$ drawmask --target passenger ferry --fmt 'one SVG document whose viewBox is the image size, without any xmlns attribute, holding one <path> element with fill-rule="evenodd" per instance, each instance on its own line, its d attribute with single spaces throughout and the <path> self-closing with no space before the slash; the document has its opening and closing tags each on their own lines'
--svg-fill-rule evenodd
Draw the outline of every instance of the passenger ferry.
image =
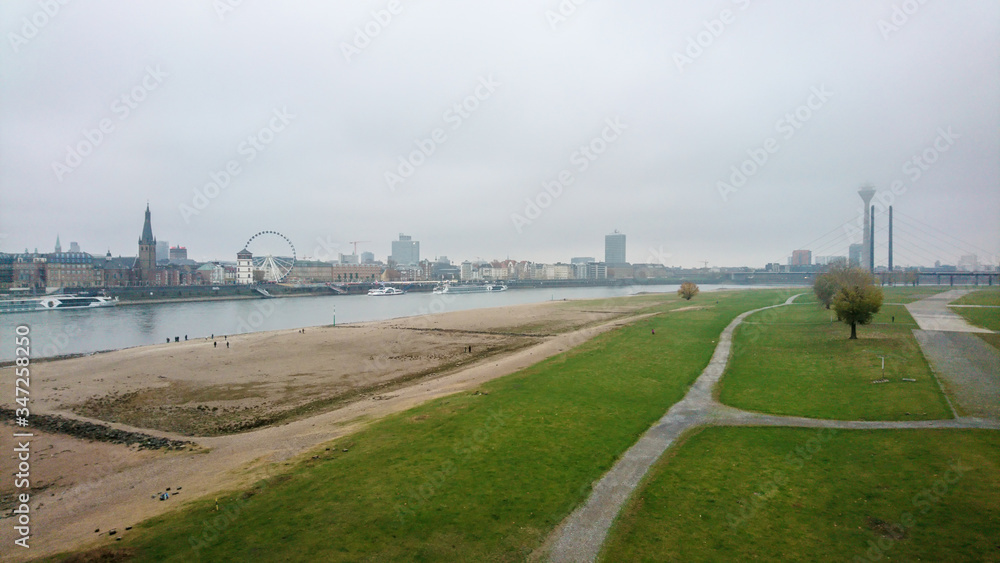
<svg viewBox="0 0 1000 563">
<path fill-rule="evenodd" d="M 405 293 L 404 291 L 395 287 L 389 286 L 383 286 L 375 288 L 369 290 L 368 293 L 369 296 L 380 296 L 397 295 L 401 295 Z"/>
<path fill-rule="evenodd" d="M 433 294 L 455 294 L 476 293 L 499 292 L 507 290 L 507 286 L 500 284 L 470 284 L 458 285 L 444 284 L 433 289 Z"/>
<path fill-rule="evenodd" d="M 105 296 L 80 296 L 69 294 L 60 294 L 36 298 L 25 298 L 0 300 L 0 313 L 28 312 L 39 311 L 90 308 L 113 306 L 118 305 L 118 299 Z"/>
</svg>

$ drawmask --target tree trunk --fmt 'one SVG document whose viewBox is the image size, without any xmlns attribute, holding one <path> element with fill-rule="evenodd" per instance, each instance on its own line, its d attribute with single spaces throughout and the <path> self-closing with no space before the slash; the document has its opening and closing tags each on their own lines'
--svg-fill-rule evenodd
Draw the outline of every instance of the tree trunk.
<svg viewBox="0 0 1000 563">
<path fill-rule="evenodd" d="M 851 334 L 850 339 L 857 339 L 856 330 L 856 323 L 851 323 Z"/>
</svg>

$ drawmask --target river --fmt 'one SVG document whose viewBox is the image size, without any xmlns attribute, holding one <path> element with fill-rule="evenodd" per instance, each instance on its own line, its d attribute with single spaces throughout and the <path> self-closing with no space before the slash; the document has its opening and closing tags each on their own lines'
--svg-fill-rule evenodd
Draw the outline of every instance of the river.
<svg viewBox="0 0 1000 563">
<path fill-rule="evenodd" d="M 26 324 L 30 329 L 32 358 L 87 353 L 160 343 L 178 337 L 182 340 L 251 332 L 302 328 L 324 325 L 371 321 L 452 311 L 505 306 L 565 299 L 597 299 L 647 293 L 676 292 L 678 285 L 627 286 L 508 290 L 504 292 L 454 295 L 437 295 L 429 293 L 409 293 L 398 296 L 373 297 L 365 295 L 339 296 L 313 296 L 265 299 L 129 304 L 96 309 L 33 312 L 0 315 L 0 361 L 8 361 L 14 358 L 14 328 Z M 702 291 L 748 287 L 703 285 Z"/>
</svg>

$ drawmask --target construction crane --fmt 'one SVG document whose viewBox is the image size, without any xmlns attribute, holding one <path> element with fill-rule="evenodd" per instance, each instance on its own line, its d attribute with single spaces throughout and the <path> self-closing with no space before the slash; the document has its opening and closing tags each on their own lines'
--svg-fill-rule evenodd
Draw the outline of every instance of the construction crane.
<svg viewBox="0 0 1000 563">
<path fill-rule="evenodd" d="M 353 244 L 354 246 L 354 251 L 353 255 L 357 256 L 357 244 L 370 242 L 372 241 L 363 240 L 365 241 L 348 241 L 349 244 Z"/>
</svg>

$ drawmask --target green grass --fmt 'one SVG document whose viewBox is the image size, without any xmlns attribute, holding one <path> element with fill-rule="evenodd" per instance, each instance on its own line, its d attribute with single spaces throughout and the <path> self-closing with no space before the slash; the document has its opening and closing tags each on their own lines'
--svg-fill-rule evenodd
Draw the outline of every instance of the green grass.
<svg viewBox="0 0 1000 563">
<path fill-rule="evenodd" d="M 908 303 L 940 293 L 949 289 L 936 286 L 882 286 L 885 303 Z"/>
<path fill-rule="evenodd" d="M 219 499 L 220 513 L 211 499 L 198 500 L 185 509 L 143 523 L 107 551 L 128 550 L 139 561 L 205 561 L 228 560 L 278 561 L 437 560 L 521 560 L 534 550 L 566 515 L 589 494 L 589 487 L 672 404 L 680 399 L 711 358 L 720 331 L 740 312 L 785 300 L 787 292 L 773 290 L 714 293 L 681 303 L 676 296 L 660 298 L 660 310 L 700 304 L 706 309 L 663 314 L 636 322 L 520 372 L 483 385 L 478 393 L 453 395 L 376 422 L 330 449 L 291 465 L 283 476 Z"/>
<path fill-rule="evenodd" d="M 917 325 L 902 305 L 884 305 L 872 324 L 858 327 L 858 340 L 849 340 L 850 329 L 846 324 L 831 321 L 833 313 L 814 304 L 803 304 L 769 310 L 752 315 L 737 329 L 730 363 L 719 387 L 719 401 L 738 408 L 775 414 L 846 420 L 911 420 L 952 418 L 951 412 L 911 332 Z M 887 383 L 872 384 L 882 378 L 880 355 L 886 358 L 885 377 L 891 380 Z M 913 378 L 917 382 L 902 382 L 901 378 Z"/>
<path fill-rule="evenodd" d="M 994 331 L 1000 331 L 1000 308 L 995 309 L 989 308 L 974 308 L 950 307 L 949 310 L 965 318 L 969 323 Z"/>
<path fill-rule="evenodd" d="M 882 286 L 884 297 L 884 303 L 894 303 L 905 304 L 937 294 L 947 290 L 948 289 L 935 286 Z M 796 299 L 796 303 L 819 303 L 812 291 L 812 287 L 808 287 L 803 289 L 809 294 Z"/>
<path fill-rule="evenodd" d="M 728 428 L 705 428 L 656 463 L 613 527 L 602 553 L 604 561 L 876 561 L 948 561 L 1000 561 L 1000 432 L 972 430 L 847 431 L 788 428 Z M 962 472 L 951 469 L 956 463 Z"/>
<path fill-rule="evenodd" d="M 953 304 L 972 305 L 981 305 L 1000 306 L 1000 288 L 980 290 L 966 295 L 953 302 Z"/>
<path fill-rule="evenodd" d="M 951 307 L 950 310 L 966 319 L 970 323 L 994 331 L 1000 332 L 1000 308 L 975 308 Z M 960 298 L 951 303 L 961 305 L 980 305 L 1000 307 L 1000 289 L 995 288 L 976 291 Z M 982 339 L 1000 350 L 1000 335 L 992 334 L 976 334 Z"/>
</svg>

